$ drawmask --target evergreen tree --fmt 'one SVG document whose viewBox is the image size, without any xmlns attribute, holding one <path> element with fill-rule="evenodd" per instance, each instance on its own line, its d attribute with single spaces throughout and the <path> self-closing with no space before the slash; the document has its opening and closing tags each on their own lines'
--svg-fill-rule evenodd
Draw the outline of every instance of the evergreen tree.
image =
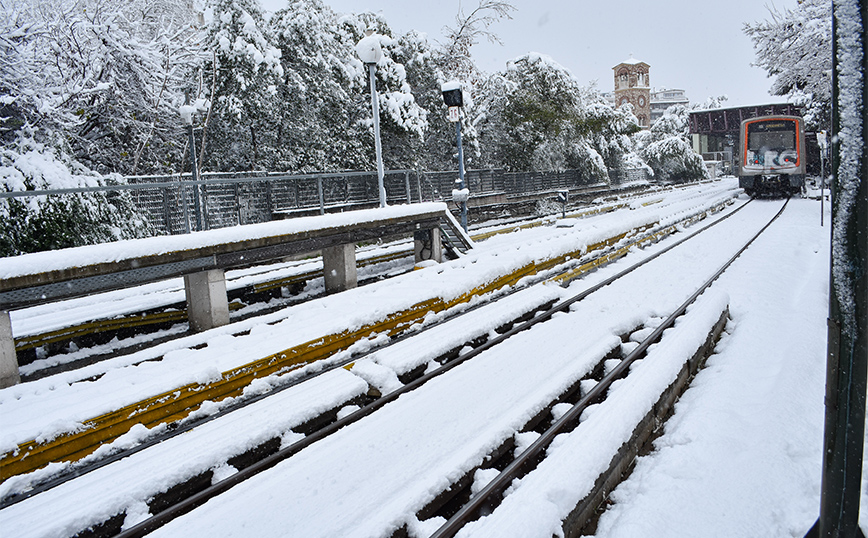
<svg viewBox="0 0 868 538">
<path fill-rule="evenodd" d="M 278 87 L 284 74 L 280 59 L 281 51 L 273 45 L 258 0 L 213 0 L 209 5 L 213 12 L 208 31 L 208 48 L 215 54 L 214 93 L 211 97 L 210 121 L 207 127 L 207 148 L 202 157 L 208 169 L 221 171 L 264 170 L 271 168 L 278 159 L 276 138 L 278 116 L 274 114 L 279 102 Z"/>
<path fill-rule="evenodd" d="M 370 145 L 368 166 L 372 168 L 375 164 L 373 146 L 373 120 L 371 116 L 369 75 L 368 69 L 355 54 L 355 46 L 365 35 L 366 30 L 371 29 L 379 40 L 384 53 L 375 70 L 375 78 L 377 87 L 384 166 L 388 169 L 405 169 L 414 166 L 415 160 L 414 149 L 423 138 L 428 127 L 427 111 L 418 104 L 407 78 L 407 70 L 401 62 L 404 56 L 401 50 L 402 43 L 391 36 L 392 32 L 385 20 L 380 16 L 368 13 L 342 17 L 342 39 L 354 50 L 351 64 L 355 68 L 356 82 L 351 88 L 359 104 L 366 103 L 359 108 L 367 110 L 359 116 L 359 123 L 369 134 L 364 138 Z"/>
<path fill-rule="evenodd" d="M 624 153 L 629 152 L 631 144 L 627 135 L 637 130 L 635 119 L 630 112 L 613 109 L 595 90 L 583 88 L 568 71 L 548 56 L 532 53 L 510 62 L 505 72 L 491 76 L 483 86 L 484 90 L 479 109 L 478 128 L 485 157 L 490 165 L 514 171 L 577 169 L 588 177 L 607 180 L 609 168 L 621 168 Z"/>
<path fill-rule="evenodd" d="M 369 155 L 360 122 L 365 110 L 363 100 L 357 94 L 362 91 L 363 81 L 353 60 L 354 53 L 350 42 L 355 33 L 350 38 L 342 30 L 337 15 L 319 0 L 294 0 L 272 17 L 270 24 L 281 53 L 284 76 L 279 89 L 279 108 L 278 133 L 280 158 L 277 164 L 279 170 L 306 171 L 355 169 L 364 167 Z"/>
</svg>

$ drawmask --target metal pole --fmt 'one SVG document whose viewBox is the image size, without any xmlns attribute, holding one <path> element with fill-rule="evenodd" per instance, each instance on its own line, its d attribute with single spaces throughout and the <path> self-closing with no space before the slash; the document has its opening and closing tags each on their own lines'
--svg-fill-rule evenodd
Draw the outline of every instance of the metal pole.
<svg viewBox="0 0 868 538">
<path fill-rule="evenodd" d="M 191 121 L 188 128 L 191 162 L 191 176 L 193 184 L 194 200 L 194 205 L 197 231 L 202 231 L 202 219 L 200 205 L 200 189 L 198 183 L 198 174 L 193 126 Z M 190 102 L 189 90 L 185 90 L 185 104 L 189 106 Z"/>
<path fill-rule="evenodd" d="M 824 538 L 857 538 L 865 536 L 858 526 L 865 426 L 866 388 L 868 381 L 868 250 L 868 154 L 864 145 L 868 131 L 868 87 L 865 77 L 866 0 L 834 0 L 833 6 L 832 32 L 833 36 L 832 217 L 832 236 L 825 422 L 823 465 L 819 520 L 806 536 Z M 852 69 L 840 64 L 845 57 L 863 68 Z M 839 50 L 845 39 L 849 40 L 844 51 Z"/>
<path fill-rule="evenodd" d="M 379 201 L 379 207 L 386 207 L 386 192 L 384 186 L 384 172 L 380 137 L 378 99 L 377 94 L 375 78 L 375 68 L 376 64 L 368 63 L 370 81 L 374 131 L 375 141 L 375 148 L 378 179 Z"/>
<path fill-rule="evenodd" d="M 459 175 L 459 190 L 465 189 L 465 180 L 462 143 L 461 128 L 461 120 L 455 122 L 456 130 L 458 153 Z M 465 232 L 467 231 L 467 205 L 466 200 L 462 200 L 461 204 L 461 225 Z"/>
<path fill-rule="evenodd" d="M 820 200 L 821 214 L 821 228 L 824 224 L 824 201 L 825 181 L 824 162 L 825 152 L 822 147 L 820 150 L 821 177 L 821 196 Z"/>
<path fill-rule="evenodd" d="M 323 192 L 322 177 L 318 175 L 317 180 L 317 184 L 319 201 L 320 209 L 320 214 L 324 216 L 324 197 Z"/>
</svg>

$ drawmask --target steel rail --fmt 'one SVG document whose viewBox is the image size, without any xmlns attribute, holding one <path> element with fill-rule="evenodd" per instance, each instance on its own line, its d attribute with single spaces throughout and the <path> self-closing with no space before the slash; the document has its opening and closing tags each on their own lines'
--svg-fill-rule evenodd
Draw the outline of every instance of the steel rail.
<svg viewBox="0 0 868 538">
<path fill-rule="evenodd" d="M 172 520 L 197 508 L 212 498 L 225 492 L 244 481 L 268 469 L 339 430 L 370 415 L 387 404 L 396 400 L 402 395 L 418 388 L 430 380 L 443 374 L 486 351 L 502 343 L 513 336 L 548 320 L 556 313 L 567 312 L 572 305 L 611 283 L 677 247 L 737 213 L 751 201 L 697 231 L 641 261 L 563 301 L 531 319 L 521 323 L 463 355 L 418 378 L 373 402 L 261 460 L 248 466 L 229 477 L 191 496 L 115 536 L 119 538 L 131 538 L 144 536 Z M 353 357 L 347 363 L 359 360 Z"/>
<path fill-rule="evenodd" d="M 624 376 L 632 364 L 646 352 L 648 348 L 660 338 L 665 330 L 673 326 L 677 318 L 685 313 L 689 306 L 720 277 L 723 273 L 784 211 L 789 200 L 788 198 L 773 218 L 766 224 L 698 289 L 608 374 L 533 443 L 513 461 L 494 479 L 457 512 L 429 538 L 451 538 L 465 525 L 475 519 L 480 509 L 484 507 L 492 507 L 494 497 L 503 493 L 516 478 L 531 465 L 538 461 L 556 436 L 566 430 L 569 425 L 576 422 L 587 407 L 601 400 L 614 381 Z"/>
</svg>

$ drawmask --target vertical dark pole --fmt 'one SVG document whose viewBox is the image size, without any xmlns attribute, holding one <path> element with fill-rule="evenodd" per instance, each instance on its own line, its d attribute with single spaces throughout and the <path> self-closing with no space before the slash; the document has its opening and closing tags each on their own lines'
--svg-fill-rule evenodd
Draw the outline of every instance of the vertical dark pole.
<svg viewBox="0 0 868 538">
<path fill-rule="evenodd" d="M 858 525 L 865 427 L 866 379 L 868 375 L 868 258 L 868 162 L 865 145 L 868 116 L 865 79 L 866 0 L 836 0 L 833 4 L 833 112 L 832 250 L 824 448 L 820 517 L 807 536 L 825 538 L 848 538 L 865 537 Z"/>
<path fill-rule="evenodd" d="M 456 130 L 458 153 L 459 175 L 459 190 L 462 190 L 466 188 L 464 168 L 463 152 L 461 130 L 461 120 L 455 122 Z M 465 199 L 461 203 L 461 225 L 465 232 L 467 231 L 467 203 Z"/>
<path fill-rule="evenodd" d="M 188 127 L 191 163 L 191 178 L 193 183 L 194 201 L 194 205 L 197 231 L 202 231 L 202 219 L 200 205 L 200 190 L 198 182 L 198 174 L 194 134 L 192 120 Z M 190 105 L 190 99 L 189 90 L 185 90 L 185 104 Z"/>
<path fill-rule="evenodd" d="M 323 182 L 322 176 L 317 176 L 317 184 L 319 204 L 320 211 L 320 215 L 324 215 L 324 202 L 323 185 L 322 180 Z"/>
</svg>

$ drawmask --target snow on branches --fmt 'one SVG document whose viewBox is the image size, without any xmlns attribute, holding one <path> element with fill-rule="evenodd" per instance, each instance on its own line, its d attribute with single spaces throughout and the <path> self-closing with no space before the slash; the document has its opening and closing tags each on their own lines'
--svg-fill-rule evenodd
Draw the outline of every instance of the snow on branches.
<svg viewBox="0 0 868 538">
<path fill-rule="evenodd" d="M 744 31 L 753 41 L 756 54 L 756 65 L 766 70 L 769 76 L 775 78 L 770 91 L 773 95 L 787 96 L 807 107 L 806 121 L 811 129 L 829 129 L 831 124 L 832 78 L 832 0 L 802 0 L 795 9 L 785 9 L 769 8 L 770 20 L 744 25 Z"/>
</svg>

